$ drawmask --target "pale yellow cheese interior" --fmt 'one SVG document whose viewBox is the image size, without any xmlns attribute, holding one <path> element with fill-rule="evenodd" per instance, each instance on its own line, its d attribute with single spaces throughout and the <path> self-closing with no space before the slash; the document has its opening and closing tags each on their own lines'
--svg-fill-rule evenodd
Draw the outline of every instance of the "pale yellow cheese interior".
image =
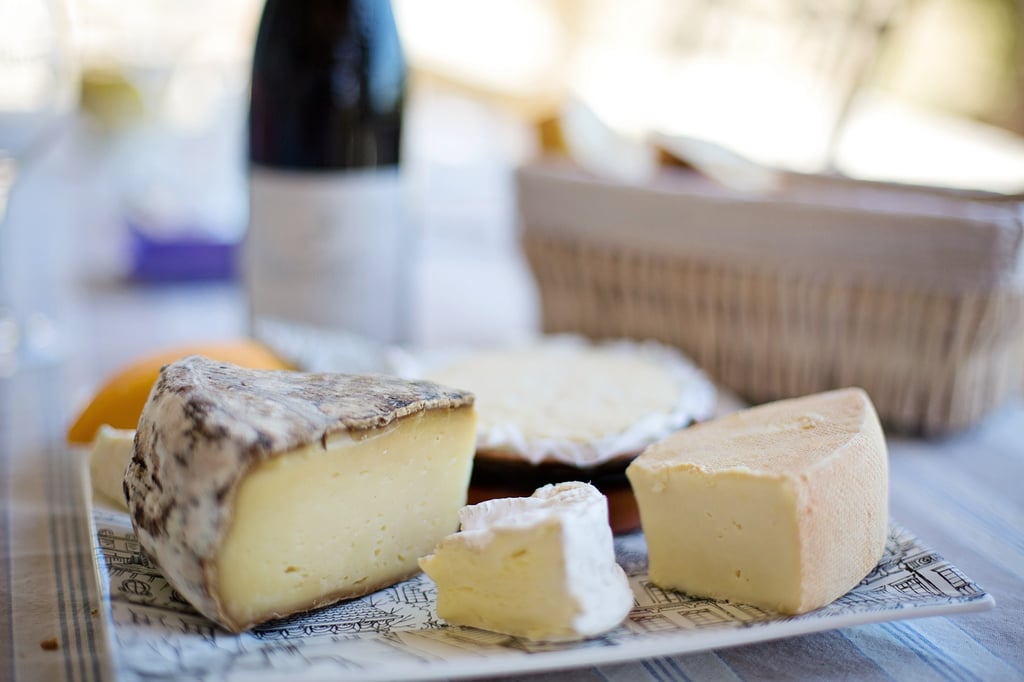
<svg viewBox="0 0 1024 682">
<path fill-rule="evenodd" d="M 504 534 L 500 541 L 484 547 L 460 546 L 454 543 L 442 544 L 443 549 L 424 559 L 423 567 L 439 585 L 437 609 L 439 616 L 450 622 L 536 639 L 558 640 L 578 638 L 571 625 L 584 607 L 575 598 L 566 582 L 562 529 L 557 520 L 553 519 L 537 527 L 521 529 Z"/>
<path fill-rule="evenodd" d="M 830 603 L 856 585 L 877 563 L 883 551 L 888 527 L 888 469 L 884 435 L 868 396 L 860 389 L 846 389 L 768 404 L 683 430 L 648 448 L 626 471 L 636 497 L 649 552 L 649 575 L 654 584 L 695 595 L 741 602 L 784 613 L 802 613 Z"/>
<path fill-rule="evenodd" d="M 797 612 L 802 597 L 798 500 L 795 489 L 786 480 L 739 471 L 711 475 L 698 469 L 681 467 L 670 475 L 660 493 L 650 492 L 645 499 L 644 529 L 649 541 L 651 555 L 649 577 L 656 584 L 696 595 L 713 597 L 760 605 L 781 612 Z"/>
<path fill-rule="evenodd" d="M 91 447 L 89 458 L 90 477 L 93 491 L 102 496 L 105 502 L 113 505 L 118 509 L 127 511 L 123 485 L 126 470 L 131 459 L 133 448 L 134 430 L 116 429 L 104 424 L 98 432 Z"/>
<path fill-rule="evenodd" d="M 214 567 L 217 593 L 223 612 L 235 623 L 243 626 L 273 615 L 283 615 L 371 592 L 418 572 L 417 558 L 430 552 L 437 542 L 458 527 L 458 510 L 465 504 L 475 442 L 476 413 L 470 407 L 417 413 L 376 431 L 339 434 L 328 441 L 326 450 L 318 443 L 271 459 L 255 467 L 238 486 L 234 501 L 233 520 Z"/>
</svg>

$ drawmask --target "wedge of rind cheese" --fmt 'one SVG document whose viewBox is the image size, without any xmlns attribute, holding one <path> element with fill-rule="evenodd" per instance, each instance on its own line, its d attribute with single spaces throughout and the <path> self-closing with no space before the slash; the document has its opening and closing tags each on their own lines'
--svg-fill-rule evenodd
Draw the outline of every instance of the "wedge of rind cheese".
<svg viewBox="0 0 1024 682">
<path fill-rule="evenodd" d="M 458 511 L 465 503 L 475 443 L 475 417 L 472 394 L 427 382 L 372 375 L 317 374 L 251 370 L 193 355 L 163 368 L 140 418 L 133 454 L 123 484 L 131 519 L 141 547 L 175 589 L 199 611 L 234 633 L 274 618 L 360 596 L 406 578 L 418 571 L 417 559 L 458 526 Z"/>
<path fill-rule="evenodd" d="M 864 390 L 850 388 L 762 405 L 683 430 L 646 449 L 626 470 L 635 494 L 648 547 L 650 580 L 661 587 L 675 589 L 694 595 L 743 602 L 786 614 L 800 614 L 828 604 L 854 587 L 878 562 L 884 550 L 888 526 L 888 466 L 885 439 L 872 403 Z"/>
<path fill-rule="evenodd" d="M 634 603 L 629 581 L 615 559 L 612 533 L 607 520 L 607 501 L 601 492 L 587 483 L 566 482 L 542 487 L 529 497 L 493 499 L 464 508 L 460 513 L 461 531 L 442 540 L 430 555 L 420 559 L 421 568 L 438 584 L 437 611 L 449 624 L 471 626 L 537 641 L 574 641 L 596 636 L 615 628 L 626 618 Z"/>
</svg>

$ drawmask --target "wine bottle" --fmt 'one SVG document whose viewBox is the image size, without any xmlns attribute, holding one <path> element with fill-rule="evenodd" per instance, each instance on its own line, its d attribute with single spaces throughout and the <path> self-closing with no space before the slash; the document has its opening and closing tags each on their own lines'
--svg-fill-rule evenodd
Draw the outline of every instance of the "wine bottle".
<svg viewBox="0 0 1024 682">
<path fill-rule="evenodd" d="M 406 70 L 396 25 L 388 0 L 267 0 L 262 14 L 253 57 L 249 127 L 250 220 L 243 248 L 243 267 L 253 325 L 266 318 L 352 332 L 383 343 L 403 340 L 406 324 L 406 286 L 409 263 L 400 163 Z"/>
</svg>

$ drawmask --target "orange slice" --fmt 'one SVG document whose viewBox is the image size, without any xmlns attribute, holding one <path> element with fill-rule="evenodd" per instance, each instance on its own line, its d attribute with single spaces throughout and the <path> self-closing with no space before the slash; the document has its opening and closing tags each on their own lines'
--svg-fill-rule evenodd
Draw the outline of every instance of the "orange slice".
<svg viewBox="0 0 1024 682">
<path fill-rule="evenodd" d="M 213 359 L 255 369 L 295 369 L 260 342 L 248 339 L 242 339 L 215 343 L 199 344 L 168 349 L 137 359 L 118 371 L 103 384 L 71 425 L 67 433 L 67 442 L 77 445 L 86 445 L 92 442 L 101 426 L 106 425 L 119 429 L 134 429 L 153 385 L 159 375 L 161 367 L 185 356 L 197 354 Z"/>
</svg>

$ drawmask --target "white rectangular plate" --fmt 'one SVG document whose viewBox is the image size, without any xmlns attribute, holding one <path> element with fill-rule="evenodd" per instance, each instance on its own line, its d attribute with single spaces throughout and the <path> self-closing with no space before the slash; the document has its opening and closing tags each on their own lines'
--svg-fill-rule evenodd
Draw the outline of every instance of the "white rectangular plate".
<svg viewBox="0 0 1024 682">
<path fill-rule="evenodd" d="M 892 525 L 885 553 L 877 567 L 855 589 L 826 607 L 798 617 L 784 617 L 744 605 L 696 598 L 659 589 L 648 581 L 646 546 L 641 532 L 616 539 L 617 558 L 631 579 L 636 603 L 626 623 L 601 638 L 571 645 L 537 645 L 519 639 L 473 629 L 445 626 L 436 616 L 434 583 L 422 575 L 356 600 L 273 622 L 239 635 L 231 635 L 194 611 L 168 584 L 140 552 L 127 515 L 98 505 L 92 508 L 94 555 L 116 671 L 120 679 L 179 678 L 239 680 L 301 679 L 364 680 L 420 680 L 534 672 L 696 652 L 870 623 L 987 610 L 995 601 L 963 573 L 898 526 Z"/>
</svg>

